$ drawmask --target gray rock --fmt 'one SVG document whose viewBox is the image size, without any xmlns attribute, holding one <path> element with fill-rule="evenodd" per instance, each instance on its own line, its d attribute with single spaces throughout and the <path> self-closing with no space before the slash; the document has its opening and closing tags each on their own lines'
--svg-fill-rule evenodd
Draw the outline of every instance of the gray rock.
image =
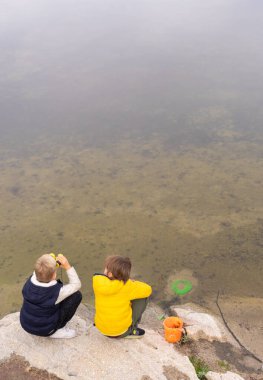
<svg viewBox="0 0 263 380">
<path fill-rule="evenodd" d="M 230 334 L 221 321 L 217 318 L 213 316 L 199 306 L 192 304 L 181 305 L 177 307 L 176 306 L 171 309 L 183 320 L 187 330 L 188 335 L 193 339 L 197 340 L 200 339 L 206 339 L 210 341 L 217 340 L 223 342 L 228 342 L 236 346 L 237 346 L 237 343 Z"/>
<path fill-rule="evenodd" d="M 30 365 L 50 372 L 65 380 L 75 379 L 80 380 L 120 379 L 135 380 L 147 377 L 152 379 L 167 380 L 165 373 L 167 368 L 174 368 L 174 372 L 182 373 L 182 378 L 193 380 L 198 380 L 193 367 L 188 358 L 175 350 L 173 345 L 166 342 L 158 332 L 146 328 L 146 336 L 139 340 L 110 339 L 100 334 L 93 325 L 88 310 L 82 307 L 79 313 L 69 322 L 69 327 L 76 329 L 78 334 L 77 338 L 64 340 L 37 337 L 26 333 L 21 327 L 19 321 L 19 313 L 10 314 L 0 320 L 0 360 L 8 357 L 13 353 L 23 356 L 29 361 Z"/>
<path fill-rule="evenodd" d="M 235 373 L 228 371 L 225 373 L 221 374 L 209 371 L 206 375 L 207 380 L 244 380 L 241 376 Z"/>
<path fill-rule="evenodd" d="M 64 380 L 102 380 L 112 379 L 119 380 L 140 380 L 144 379 L 159 380 L 175 379 L 186 380 L 198 380 L 196 373 L 187 356 L 182 355 L 173 344 L 166 343 L 160 317 L 163 312 L 156 306 L 148 307 L 144 315 L 146 323 L 141 325 L 146 331 L 146 336 L 139 340 L 111 339 L 101 335 L 93 325 L 93 312 L 91 308 L 81 305 L 77 313 L 68 326 L 77 330 L 77 338 L 64 340 L 37 337 L 26 333 L 21 327 L 19 321 L 19 313 L 10 314 L 0 320 L 0 360 L 6 359 L 13 353 L 23 356 L 34 367 L 45 370 L 56 375 Z M 226 333 L 223 326 L 210 315 L 192 305 L 187 305 L 173 308 L 186 323 L 193 324 L 187 328 L 189 334 L 196 337 L 205 336 L 211 339 L 226 339 Z M 220 374 L 210 371 L 206 378 L 210 380 L 243 380 L 240 376 L 231 372 Z"/>
</svg>

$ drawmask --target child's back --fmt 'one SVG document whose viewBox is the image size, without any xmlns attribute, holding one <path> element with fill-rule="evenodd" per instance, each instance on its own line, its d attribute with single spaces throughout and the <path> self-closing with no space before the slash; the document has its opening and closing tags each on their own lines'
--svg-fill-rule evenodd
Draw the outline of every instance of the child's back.
<svg viewBox="0 0 263 380">
<path fill-rule="evenodd" d="M 31 334 L 41 336 L 49 336 L 53 338 L 71 338 L 76 335 L 75 330 L 71 330 L 65 327 L 67 322 L 73 317 L 77 308 L 81 301 L 82 296 L 79 291 L 81 284 L 75 269 L 71 267 L 65 256 L 61 255 L 57 258 L 52 254 L 45 254 L 38 259 L 35 265 L 35 270 L 32 276 L 26 282 L 23 288 L 22 293 L 24 299 L 20 314 L 20 322 L 24 330 Z M 56 271 L 58 263 L 58 258 L 61 267 L 65 269 L 69 279 L 69 284 L 65 285 L 59 280 L 56 280 Z"/>
<path fill-rule="evenodd" d="M 26 331 L 32 334 L 42 336 L 48 336 L 57 324 L 59 317 L 59 304 L 55 304 L 59 294 L 60 290 L 63 285 L 62 283 L 55 281 L 49 286 L 38 286 L 36 283 L 36 277 L 34 273 L 33 276 L 27 280 L 23 288 L 22 292 L 24 300 L 20 316 L 21 325 Z"/>
<path fill-rule="evenodd" d="M 129 259 L 118 256 L 110 256 L 106 261 L 106 266 L 104 274 L 95 274 L 93 277 L 93 287 L 95 295 L 95 309 L 96 307 L 95 322 L 96 326 L 104 335 L 111 336 L 115 336 L 129 335 L 132 330 L 136 329 L 142 313 L 146 306 L 146 300 L 151 294 L 151 287 L 147 284 L 142 282 L 129 279 L 131 264 Z M 135 304 L 136 300 L 141 301 L 142 306 L 140 314 L 136 321 L 134 320 L 133 303 Z"/>
</svg>

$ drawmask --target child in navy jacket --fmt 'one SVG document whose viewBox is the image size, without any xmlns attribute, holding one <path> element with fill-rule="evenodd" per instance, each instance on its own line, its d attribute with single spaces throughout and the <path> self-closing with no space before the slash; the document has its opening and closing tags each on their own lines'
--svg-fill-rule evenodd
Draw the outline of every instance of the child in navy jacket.
<svg viewBox="0 0 263 380">
<path fill-rule="evenodd" d="M 24 330 L 31 334 L 53 338 L 72 338 L 76 336 L 75 330 L 65 327 L 67 323 L 74 315 L 81 301 L 82 297 L 80 291 L 81 283 L 75 269 L 69 263 L 66 257 L 61 254 L 56 258 L 55 255 L 44 254 L 36 261 L 34 274 L 26 281 L 22 291 L 24 302 L 20 314 L 20 323 Z M 56 273 L 58 262 L 61 268 L 65 269 L 69 280 L 69 284 L 65 285 L 59 280 L 56 280 Z"/>
</svg>

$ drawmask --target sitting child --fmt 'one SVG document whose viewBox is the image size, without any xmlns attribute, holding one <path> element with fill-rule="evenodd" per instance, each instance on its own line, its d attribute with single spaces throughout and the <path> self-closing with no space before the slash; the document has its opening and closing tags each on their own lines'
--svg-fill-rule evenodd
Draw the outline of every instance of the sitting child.
<svg viewBox="0 0 263 380">
<path fill-rule="evenodd" d="M 43 254 L 36 262 L 33 275 L 28 279 L 23 288 L 22 292 L 24 300 L 20 315 L 20 323 L 24 330 L 31 334 L 53 338 L 72 338 L 76 336 L 75 330 L 65 327 L 67 323 L 73 316 L 82 299 L 82 296 L 79 290 L 81 287 L 81 283 L 75 269 L 71 267 L 66 257 L 61 254 L 56 258 L 54 254 Z M 56 272 L 58 265 L 66 271 L 69 281 L 68 285 L 64 285 L 60 280 L 56 280 Z"/>
<path fill-rule="evenodd" d="M 93 279 L 93 286 L 95 297 L 95 324 L 99 331 L 106 336 L 113 337 L 139 338 L 146 334 L 144 330 L 138 327 L 142 315 L 146 308 L 147 302 L 152 290 L 148 284 L 130 279 L 131 263 L 129 258 L 118 256 L 109 256 L 106 260 L 104 274 L 94 274 Z"/>
</svg>

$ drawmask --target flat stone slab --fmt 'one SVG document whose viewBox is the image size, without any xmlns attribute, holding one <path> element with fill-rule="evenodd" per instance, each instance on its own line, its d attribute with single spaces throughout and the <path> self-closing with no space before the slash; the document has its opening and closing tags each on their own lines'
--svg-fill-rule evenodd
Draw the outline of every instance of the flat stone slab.
<svg viewBox="0 0 263 380">
<path fill-rule="evenodd" d="M 79 314 L 74 317 L 68 326 L 77 329 L 78 335 L 75 339 L 62 340 L 38 337 L 27 334 L 21 327 L 19 321 L 19 313 L 10 314 L 0 320 L 0 359 L 8 358 L 13 353 L 23 356 L 34 367 L 45 370 L 65 380 L 73 380 L 119 379 L 134 380 L 149 379 L 167 380 L 167 373 L 174 374 L 181 379 L 198 380 L 193 367 L 188 358 L 174 349 L 174 345 L 167 343 L 159 333 L 153 330 L 146 329 L 146 335 L 141 339 L 132 340 L 124 339 L 111 339 L 101 335 L 88 318 L 88 314 L 83 307 Z"/>
<path fill-rule="evenodd" d="M 183 321 L 186 326 L 186 329 L 189 336 L 196 340 L 201 339 L 206 339 L 210 341 L 217 340 L 223 342 L 229 342 L 236 346 L 237 343 L 230 334 L 222 322 L 221 322 L 215 317 L 211 315 L 206 312 L 202 308 L 195 305 L 189 304 L 173 307 L 172 309 Z"/>
<path fill-rule="evenodd" d="M 241 376 L 235 373 L 228 371 L 225 373 L 221 374 L 210 371 L 206 374 L 206 376 L 207 380 L 245 380 Z"/>
</svg>

